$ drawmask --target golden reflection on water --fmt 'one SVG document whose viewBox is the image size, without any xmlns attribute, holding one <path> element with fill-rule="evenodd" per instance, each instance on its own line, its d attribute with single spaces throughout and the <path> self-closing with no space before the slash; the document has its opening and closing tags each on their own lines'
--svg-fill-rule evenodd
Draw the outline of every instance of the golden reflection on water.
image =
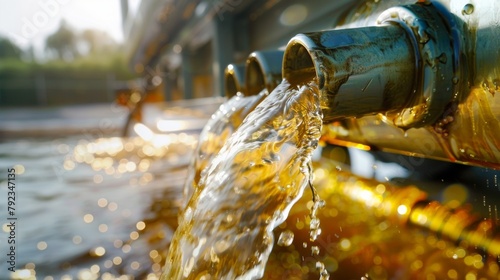
<svg viewBox="0 0 500 280">
<path fill-rule="evenodd" d="M 412 186 L 398 187 L 356 177 L 347 172 L 339 171 L 335 163 L 323 158 L 315 167 L 315 183 L 318 193 L 326 202 L 326 206 L 319 214 L 324 230 L 315 244 L 308 244 L 308 233 L 304 225 L 308 223 L 308 208 L 311 196 L 308 192 L 293 207 L 287 220 L 275 230 L 275 234 L 290 231 L 294 233 L 294 243 L 287 247 L 275 246 L 269 260 L 264 279 L 318 279 L 318 273 L 315 269 L 317 261 L 321 261 L 334 279 L 500 279 L 498 256 L 499 252 L 499 236 L 489 235 L 489 243 L 482 243 L 487 236 L 483 234 L 479 239 L 473 235 L 464 235 L 464 230 L 474 231 L 474 228 L 467 228 L 467 221 L 480 221 L 477 216 L 472 215 L 467 205 L 456 206 L 462 210 L 453 213 L 451 208 L 436 201 L 420 204 L 416 202 L 426 200 L 426 194 Z M 445 217 L 436 212 L 437 206 L 441 209 L 446 208 L 451 218 Z M 318 254 L 308 248 L 312 245 L 321 247 Z M 479 222 L 477 235 L 485 229 Z M 462 236 L 454 238 L 454 233 Z M 453 221 L 462 221 L 462 225 Z M 457 220 L 452 215 L 462 218 Z"/>
<path fill-rule="evenodd" d="M 165 254 L 172 232 L 177 226 L 177 216 L 186 167 L 197 140 L 195 136 L 181 132 L 162 134 L 152 133 L 142 137 L 119 138 L 114 137 L 91 140 L 80 140 L 74 147 L 60 143 L 53 149 L 63 157 L 58 179 L 63 180 L 65 189 L 76 191 L 87 188 L 78 203 L 89 203 L 88 199 L 95 196 L 95 201 L 86 207 L 85 212 L 78 213 L 83 208 L 79 205 L 67 207 L 64 197 L 54 202 L 50 197 L 45 204 L 55 208 L 60 207 L 55 203 L 62 203 L 60 211 L 78 212 L 76 221 L 71 221 L 72 225 L 82 224 L 75 229 L 61 227 L 62 233 L 54 229 L 55 238 L 39 239 L 35 243 L 34 251 L 60 258 L 59 253 L 61 249 L 69 255 L 68 259 L 59 263 L 46 261 L 20 263 L 16 272 L 9 275 L 13 279 L 131 279 L 158 279 L 165 259 Z M 131 212 L 130 205 L 118 202 L 125 199 L 113 197 L 133 187 L 145 187 L 146 197 L 152 195 L 152 202 L 145 214 Z M 63 242 L 68 236 L 71 246 L 58 247 L 57 242 Z M 165 183 L 165 175 L 169 177 L 160 194 L 154 189 Z M 20 176 L 26 169 L 19 163 L 16 167 Z M 132 220 L 132 228 L 126 229 L 125 224 L 129 224 Z M 148 208 L 148 204 L 131 209 Z M 9 229 L 4 224 L 3 231 Z M 32 221 L 34 228 L 37 221 Z M 134 221 L 138 216 L 142 219 Z"/>
</svg>

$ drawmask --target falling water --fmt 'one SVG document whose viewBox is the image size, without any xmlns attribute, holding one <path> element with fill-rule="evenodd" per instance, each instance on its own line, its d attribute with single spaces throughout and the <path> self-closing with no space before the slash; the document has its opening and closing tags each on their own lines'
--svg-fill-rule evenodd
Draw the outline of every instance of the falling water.
<svg viewBox="0 0 500 280">
<path fill-rule="evenodd" d="M 284 80 L 264 101 L 251 112 L 207 167 L 201 176 L 198 191 L 194 192 L 185 210 L 180 218 L 180 223 L 172 241 L 162 279 L 253 279 L 262 277 L 264 269 L 274 242 L 273 229 L 285 220 L 291 207 L 300 197 L 311 179 L 310 168 L 312 152 L 316 149 L 321 132 L 322 120 L 317 87 L 312 83 L 300 86 L 293 86 Z"/>
<path fill-rule="evenodd" d="M 238 93 L 220 106 L 218 110 L 213 114 L 201 133 L 199 137 L 199 141 L 191 164 L 188 171 L 188 176 L 184 188 L 184 202 L 186 205 L 193 192 L 198 189 L 201 173 L 205 168 L 217 154 L 220 150 L 225 142 L 240 125 L 244 119 L 264 97 L 268 95 L 267 88 L 257 95 L 245 97 L 240 93 Z"/>
</svg>

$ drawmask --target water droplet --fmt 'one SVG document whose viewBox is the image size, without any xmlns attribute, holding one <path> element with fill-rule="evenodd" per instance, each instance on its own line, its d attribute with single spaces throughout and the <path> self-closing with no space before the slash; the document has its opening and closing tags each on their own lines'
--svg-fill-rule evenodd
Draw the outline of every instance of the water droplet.
<svg viewBox="0 0 500 280">
<path fill-rule="evenodd" d="M 284 230 L 280 235 L 277 244 L 280 246 L 290 246 L 292 243 L 294 238 L 294 234 L 293 232 L 289 230 Z"/>
<path fill-rule="evenodd" d="M 474 5 L 470 4 L 466 4 L 463 8 L 462 10 L 462 14 L 465 15 L 469 15 L 473 13 L 474 11 Z"/>
<path fill-rule="evenodd" d="M 321 233 L 321 229 L 319 226 L 319 219 L 315 218 L 311 219 L 311 222 L 309 230 L 309 236 L 310 236 L 309 240 L 314 241 L 316 240 Z"/>
<path fill-rule="evenodd" d="M 311 249 L 311 254 L 314 255 L 319 255 L 320 251 L 319 247 L 317 246 L 312 246 Z"/>
<path fill-rule="evenodd" d="M 459 82 L 459 78 L 455 76 L 454 76 L 452 80 L 453 84 L 457 84 Z"/>
<path fill-rule="evenodd" d="M 325 269 L 321 271 L 320 274 L 320 280 L 329 280 L 329 276 L 330 276 L 327 270 Z"/>
<path fill-rule="evenodd" d="M 320 223 L 319 219 L 315 218 L 313 218 L 310 222 L 310 226 L 311 230 L 316 229 L 318 229 L 320 224 Z"/>
<path fill-rule="evenodd" d="M 344 239 L 346 238 L 342 239 L 340 243 L 339 244 L 341 249 L 346 250 L 346 251 L 350 249 L 351 247 L 351 243 L 349 239 Z"/>
<path fill-rule="evenodd" d="M 328 280 L 329 278 L 329 274 L 325 267 L 325 266 L 322 262 L 318 261 L 316 263 L 316 268 L 319 270 L 320 274 L 320 280 Z"/>
<path fill-rule="evenodd" d="M 444 64 L 447 62 L 447 57 L 445 53 L 440 54 L 442 55 L 438 55 L 440 56 L 436 58 L 440 61 L 438 62 L 440 62 Z"/>
<path fill-rule="evenodd" d="M 326 204 L 325 200 L 321 200 L 319 201 L 318 202 L 318 208 L 323 208 L 327 205 Z"/>
</svg>

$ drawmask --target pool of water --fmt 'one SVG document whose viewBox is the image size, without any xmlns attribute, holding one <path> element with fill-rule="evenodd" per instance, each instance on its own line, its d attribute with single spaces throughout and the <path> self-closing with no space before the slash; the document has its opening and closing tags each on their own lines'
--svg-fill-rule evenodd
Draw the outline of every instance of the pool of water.
<svg viewBox="0 0 500 280">
<path fill-rule="evenodd" d="M 48 111 L 25 111 L 29 116 L 4 111 L 0 125 L 4 136 L 0 142 L 0 177 L 2 197 L 0 201 L 2 232 L 1 244 L 2 252 L 9 246 L 6 238 L 10 233 L 7 217 L 7 170 L 14 167 L 16 171 L 15 190 L 15 212 L 16 224 L 15 235 L 16 273 L 11 272 L 3 254 L 0 264 L 0 279 L 97 279 L 156 279 L 161 273 L 170 239 L 177 224 L 177 213 L 187 169 L 197 137 L 197 130 L 168 132 L 157 138 L 164 142 L 153 143 L 154 139 L 145 140 L 137 136 L 128 138 L 118 138 L 124 114 L 110 111 L 109 107 L 98 110 L 92 107 L 95 111 L 103 113 L 78 117 L 80 111 L 67 108 Z M 107 129 L 102 129 L 103 121 L 108 123 Z M 177 118 L 185 124 L 186 120 Z"/>
</svg>

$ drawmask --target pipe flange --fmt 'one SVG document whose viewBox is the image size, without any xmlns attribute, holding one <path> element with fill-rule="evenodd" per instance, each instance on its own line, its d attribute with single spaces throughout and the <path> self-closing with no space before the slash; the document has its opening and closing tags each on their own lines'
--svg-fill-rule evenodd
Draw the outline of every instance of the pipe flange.
<svg viewBox="0 0 500 280">
<path fill-rule="evenodd" d="M 394 7 L 383 12 L 377 19 L 377 24 L 396 24 L 405 29 L 414 47 L 415 61 L 417 69 L 413 91 L 405 108 L 395 113 L 388 113 L 384 119 L 392 121 L 394 125 L 404 129 L 420 127 L 434 124 L 442 115 L 445 109 L 453 99 L 454 91 L 454 56 L 452 40 L 448 31 L 446 23 L 432 3 L 427 2 Z"/>
</svg>

